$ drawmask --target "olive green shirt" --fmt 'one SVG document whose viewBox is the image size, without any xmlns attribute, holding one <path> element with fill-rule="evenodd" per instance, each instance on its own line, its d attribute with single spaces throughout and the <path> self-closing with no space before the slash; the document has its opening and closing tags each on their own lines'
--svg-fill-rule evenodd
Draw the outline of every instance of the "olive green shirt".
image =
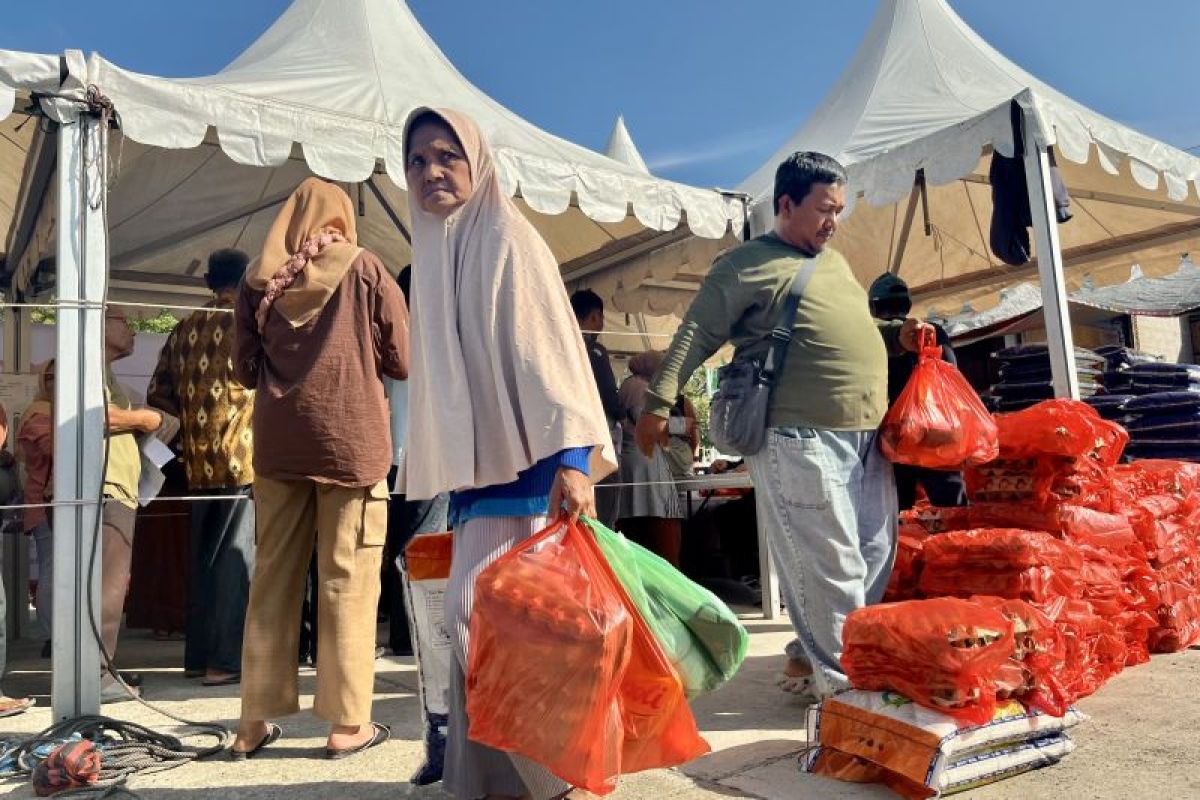
<svg viewBox="0 0 1200 800">
<path fill-rule="evenodd" d="M 104 480 L 104 496 L 111 498 L 132 509 L 138 508 L 138 495 L 141 467 L 141 455 L 137 440 L 133 433 L 112 434 L 107 442 L 108 452 L 107 467 Z M 126 410 L 131 408 L 130 400 L 111 372 L 107 375 L 109 400 L 110 404 Z"/>
<path fill-rule="evenodd" d="M 880 322 L 870 315 L 867 295 L 841 254 L 827 248 L 817 256 L 818 262 L 799 306 L 792 340 L 771 400 L 768 423 L 772 427 L 809 427 L 827 430 L 872 430 L 878 427 L 888 407 L 887 380 L 889 350 L 898 353 L 900 322 Z M 646 411 L 665 417 L 687 378 L 729 340 L 740 354 L 765 355 L 770 333 L 781 317 L 789 290 L 806 254 L 769 233 L 738 246 L 718 258 L 693 301 L 649 390 Z"/>
</svg>

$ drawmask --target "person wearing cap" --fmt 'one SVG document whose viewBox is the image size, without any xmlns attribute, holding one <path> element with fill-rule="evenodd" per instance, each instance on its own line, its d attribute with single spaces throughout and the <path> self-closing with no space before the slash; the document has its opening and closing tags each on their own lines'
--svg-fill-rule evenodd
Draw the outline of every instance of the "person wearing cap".
<svg viewBox="0 0 1200 800">
<path fill-rule="evenodd" d="M 917 487 L 921 486 L 932 505 L 940 507 L 962 506 L 966 503 L 965 488 L 961 472 L 936 470 L 897 463 L 894 467 L 899 510 L 911 509 L 917 501 Z M 901 278 L 886 272 L 873 282 L 868 292 L 872 316 L 881 321 L 901 320 L 907 317 L 913 305 L 907 284 Z M 906 352 L 889 357 L 888 365 L 888 393 L 889 405 L 894 403 L 907 384 L 918 362 L 917 353 Z M 941 348 L 943 360 L 953 365 L 958 364 L 947 333 L 939 326 L 933 325 L 937 343 Z"/>
</svg>

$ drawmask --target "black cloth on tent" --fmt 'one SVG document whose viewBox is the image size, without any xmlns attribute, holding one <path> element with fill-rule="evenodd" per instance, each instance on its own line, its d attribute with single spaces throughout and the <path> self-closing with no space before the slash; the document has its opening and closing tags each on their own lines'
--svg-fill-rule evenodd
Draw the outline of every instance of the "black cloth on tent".
<svg viewBox="0 0 1200 800">
<path fill-rule="evenodd" d="M 1014 142 L 1014 158 L 1008 158 L 994 151 L 989 171 L 993 205 L 989 239 L 992 252 L 1008 265 L 1021 266 L 1030 261 L 1032 250 L 1028 229 L 1032 224 L 1024 162 L 1023 115 L 1019 105 L 1014 100 L 1011 104 L 1012 123 Z M 1070 198 L 1055 159 L 1054 151 L 1049 149 L 1051 180 L 1058 224 L 1071 220 Z"/>
</svg>

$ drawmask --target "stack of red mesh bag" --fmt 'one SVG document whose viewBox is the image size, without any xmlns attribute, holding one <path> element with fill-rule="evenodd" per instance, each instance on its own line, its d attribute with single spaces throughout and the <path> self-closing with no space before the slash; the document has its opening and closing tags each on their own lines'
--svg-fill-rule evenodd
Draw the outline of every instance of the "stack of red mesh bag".
<svg viewBox="0 0 1200 800">
<path fill-rule="evenodd" d="M 938 710 L 965 724 L 984 725 L 992 720 L 998 701 L 1017 699 L 1027 706 L 1055 716 L 1063 716 L 1071 699 L 1060 678 L 1064 655 L 1062 635 L 1048 618 L 1026 602 L 993 598 L 956 599 L 947 597 L 885 604 L 859 609 L 847 617 L 844 627 L 842 664 L 853 687 L 867 691 L 894 691 L 921 705 Z"/>
<path fill-rule="evenodd" d="M 1200 641 L 1200 553 L 1197 546 L 1197 535 L 1200 530 L 1200 465 L 1181 462 L 1146 460 L 1116 467 L 1112 472 L 1114 505 L 1128 521 L 1145 553 L 1147 566 L 1145 582 L 1138 588 L 1148 599 L 1156 622 L 1148 636 L 1148 648 L 1154 652 L 1175 652 Z"/>
<path fill-rule="evenodd" d="M 1054 399 L 1023 411 L 999 416 L 1000 460 L 966 470 L 968 493 L 975 505 L 959 509 L 921 509 L 915 517 L 929 533 L 962 532 L 924 542 L 918 592 L 924 596 L 988 594 L 1032 602 L 1053 619 L 1063 634 L 1071 670 L 1066 682 L 1073 696 L 1088 696 L 1125 666 L 1147 661 L 1150 631 L 1158 624 L 1154 614 L 1157 606 L 1146 551 L 1124 515 L 1112 512 L 1119 501 L 1111 474 L 1129 437 L 1119 425 L 1102 420 L 1090 406 L 1072 401 Z"/>
</svg>

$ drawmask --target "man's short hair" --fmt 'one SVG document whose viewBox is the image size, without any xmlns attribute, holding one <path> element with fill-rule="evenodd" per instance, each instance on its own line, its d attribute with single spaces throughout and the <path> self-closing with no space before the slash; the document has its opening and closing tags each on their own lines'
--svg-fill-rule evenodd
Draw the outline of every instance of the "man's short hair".
<svg viewBox="0 0 1200 800">
<path fill-rule="evenodd" d="M 796 204 L 801 203 L 816 183 L 845 185 L 848 181 L 848 175 L 843 165 L 833 158 L 825 154 L 811 151 L 797 151 L 782 162 L 777 169 L 775 179 L 773 201 L 774 214 L 779 214 L 779 199 L 786 194 Z"/>
<path fill-rule="evenodd" d="M 249 257 L 242 251 L 230 248 L 215 251 L 209 255 L 206 283 L 214 291 L 236 287 L 240 284 L 249 263 Z"/>
<path fill-rule="evenodd" d="M 604 311 L 604 304 L 602 299 L 595 291 L 588 289 L 582 289 L 573 293 L 570 298 L 571 305 L 577 320 L 581 320 L 585 318 L 595 311 Z"/>
</svg>

